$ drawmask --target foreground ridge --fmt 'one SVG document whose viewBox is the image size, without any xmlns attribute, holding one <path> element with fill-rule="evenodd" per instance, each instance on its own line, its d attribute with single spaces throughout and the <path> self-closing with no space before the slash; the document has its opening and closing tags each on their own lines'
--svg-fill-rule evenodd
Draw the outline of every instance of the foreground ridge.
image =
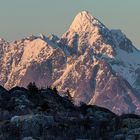
<svg viewBox="0 0 140 140">
<path fill-rule="evenodd" d="M 39 89 L 34 84 L 30 84 L 27 89 L 20 87 L 14 87 L 8 91 L 2 87 L 0 87 L 0 110 L 1 108 L 0 115 L 0 139 L 3 140 L 36 140 L 38 139 L 43 140 L 49 139 L 54 140 L 63 140 L 68 139 L 66 140 L 85 139 L 94 139 L 96 140 L 101 139 L 105 140 L 106 139 L 110 140 L 115 139 L 117 140 L 122 139 L 132 139 L 130 138 L 137 139 L 140 135 L 140 116 L 132 114 L 125 114 L 120 116 L 116 115 L 107 109 L 103 108 L 93 105 L 87 105 L 82 102 L 80 107 L 74 106 L 72 102 L 72 99 L 68 93 L 65 93 L 63 98 L 60 96 L 56 88 L 51 88 L 51 87 Z"/>
</svg>

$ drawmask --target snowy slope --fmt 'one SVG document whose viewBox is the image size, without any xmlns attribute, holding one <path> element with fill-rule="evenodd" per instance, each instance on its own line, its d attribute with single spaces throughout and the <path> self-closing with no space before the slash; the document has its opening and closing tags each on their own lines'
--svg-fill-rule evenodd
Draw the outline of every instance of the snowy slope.
<svg viewBox="0 0 140 140">
<path fill-rule="evenodd" d="M 121 30 L 110 30 L 96 18 L 86 11 L 83 11 L 76 16 L 70 27 L 64 35 L 60 39 L 56 36 L 52 34 L 47 37 L 43 35 L 36 36 L 32 36 L 16 41 L 9 43 L 0 38 L 0 63 L 1 67 L 0 72 L 0 84 L 7 88 L 10 88 L 17 85 L 23 86 L 27 86 L 29 82 L 34 81 L 40 86 L 45 86 L 49 85 L 56 86 L 61 93 L 65 92 L 68 88 L 70 92 L 74 99 L 76 104 L 79 104 L 80 102 L 84 102 L 88 104 L 94 104 L 106 107 L 115 112 L 119 114 L 125 112 L 135 112 L 140 114 L 140 98 L 139 94 L 140 84 L 140 52 L 135 48 L 130 40 L 123 34 Z"/>
</svg>

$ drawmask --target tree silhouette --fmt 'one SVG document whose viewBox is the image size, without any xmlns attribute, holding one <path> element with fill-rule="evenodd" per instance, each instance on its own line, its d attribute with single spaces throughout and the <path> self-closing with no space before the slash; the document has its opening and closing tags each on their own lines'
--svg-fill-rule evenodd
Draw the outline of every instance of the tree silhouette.
<svg viewBox="0 0 140 140">
<path fill-rule="evenodd" d="M 58 94 L 57 88 L 55 86 L 53 89 L 54 93 Z"/>
<path fill-rule="evenodd" d="M 73 99 L 68 89 L 65 94 L 65 97 L 72 103 L 73 103 Z"/>
<path fill-rule="evenodd" d="M 27 87 L 30 94 L 33 94 L 38 93 L 39 90 L 35 83 L 36 82 L 30 82 Z"/>
</svg>

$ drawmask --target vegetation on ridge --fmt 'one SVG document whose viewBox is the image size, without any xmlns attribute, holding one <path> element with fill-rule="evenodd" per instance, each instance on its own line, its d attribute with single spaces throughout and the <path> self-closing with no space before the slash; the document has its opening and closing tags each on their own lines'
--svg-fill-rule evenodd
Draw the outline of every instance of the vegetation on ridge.
<svg viewBox="0 0 140 140">
<path fill-rule="evenodd" d="M 72 140 L 79 139 L 110 140 L 114 139 L 116 140 L 125 139 L 131 136 L 135 137 L 137 139 L 140 135 L 140 116 L 132 114 L 126 114 L 119 116 L 113 113 L 106 108 L 98 107 L 94 105 L 87 105 L 83 103 L 79 107 L 74 105 L 71 96 L 68 90 L 64 97 L 60 96 L 56 88 L 48 87 L 39 89 L 34 83 L 30 83 L 26 89 L 22 87 L 14 87 L 8 91 L 2 87 L 0 87 L 0 139 L 3 140 L 48 140 Z"/>
</svg>

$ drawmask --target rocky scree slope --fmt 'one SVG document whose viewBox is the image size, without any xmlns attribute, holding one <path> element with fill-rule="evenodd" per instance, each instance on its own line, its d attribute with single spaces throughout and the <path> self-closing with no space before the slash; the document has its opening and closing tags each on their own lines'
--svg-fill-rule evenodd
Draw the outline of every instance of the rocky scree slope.
<svg viewBox="0 0 140 140">
<path fill-rule="evenodd" d="M 119 30 L 110 30 L 97 19 L 85 10 L 76 16 L 70 27 L 60 39 L 56 35 L 51 35 L 47 37 L 42 35 L 38 36 L 32 36 L 16 41 L 9 43 L 2 39 L 0 39 L 0 84 L 8 89 L 17 85 L 20 86 L 26 87 L 29 82 L 35 81 L 38 86 L 52 85 L 57 87 L 60 93 L 65 93 L 68 88 L 75 101 L 75 104 L 80 104 L 80 102 L 84 102 L 87 104 L 93 104 L 102 106 L 107 108 L 118 114 L 132 112 L 140 114 L 140 97 L 139 93 L 140 85 L 139 79 L 140 75 L 140 52 L 134 46 L 130 40 Z"/>
</svg>

